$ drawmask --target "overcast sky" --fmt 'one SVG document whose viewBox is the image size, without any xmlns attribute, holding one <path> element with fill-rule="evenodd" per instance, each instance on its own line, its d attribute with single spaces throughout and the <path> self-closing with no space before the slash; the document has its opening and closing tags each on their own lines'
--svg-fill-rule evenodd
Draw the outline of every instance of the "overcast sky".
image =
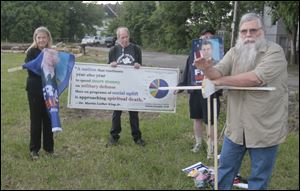
<svg viewBox="0 0 300 191">
<path fill-rule="evenodd" d="M 107 4 L 111 3 L 112 4 L 116 4 L 117 2 L 121 3 L 123 1 L 98 1 L 98 3 L 103 4 Z"/>
<path fill-rule="evenodd" d="M 116 4 L 117 2 L 121 3 L 123 1 L 97 1 L 97 4 Z M 83 1 L 84 3 L 87 2 L 91 2 L 89 1 Z"/>
</svg>

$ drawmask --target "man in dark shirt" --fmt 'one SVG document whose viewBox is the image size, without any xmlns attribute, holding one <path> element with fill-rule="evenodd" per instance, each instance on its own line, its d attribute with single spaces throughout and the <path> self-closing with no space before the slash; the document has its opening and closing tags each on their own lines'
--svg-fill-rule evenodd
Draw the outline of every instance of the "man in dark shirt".
<svg viewBox="0 0 300 191">
<path fill-rule="evenodd" d="M 207 98 L 203 98 L 202 90 L 187 90 L 190 95 L 189 100 L 189 104 L 190 118 L 194 120 L 194 131 L 195 143 L 190 152 L 196 153 L 200 152 L 202 142 L 203 132 L 202 126 L 206 127 L 202 123 L 208 124 Z M 178 86 L 182 86 L 201 85 L 204 78 L 204 74 L 202 70 L 198 68 L 194 64 L 193 56 L 189 56 L 186 62 L 185 70 L 184 71 L 183 78 L 178 84 Z M 201 56 L 207 58 L 211 59 L 212 53 L 212 45 L 209 41 L 210 38 L 213 38 L 214 34 L 214 30 L 210 29 L 206 29 L 201 32 L 200 37 L 202 40 L 201 52 Z M 211 129 L 210 134 L 212 139 L 208 146 L 209 147 L 208 152 L 207 158 L 211 158 L 213 151 L 213 129 Z M 216 92 L 217 102 L 217 110 L 218 116 L 220 109 L 220 102 L 218 94 Z M 175 90 L 175 94 L 183 92 L 183 90 Z M 213 109 L 211 109 L 211 118 L 213 119 Z M 211 101 L 211 108 L 213 108 L 212 103 Z"/>
<path fill-rule="evenodd" d="M 128 28 L 124 27 L 118 27 L 117 32 L 118 43 L 113 47 L 112 47 L 109 53 L 109 58 L 108 63 L 113 67 L 117 67 L 117 65 L 133 65 L 135 69 L 140 69 L 142 62 L 142 56 L 140 48 L 134 44 L 129 42 L 129 32 Z M 110 131 L 111 136 L 107 145 L 108 146 L 112 145 L 116 145 L 120 137 L 119 134 L 121 131 L 121 117 L 122 111 L 117 110 L 113 112 L 112 121 L 112 127 Z M 141 132 L 139 128 L 139 120 L 137 111 L 129 111 L 130 119 L 131 130 L 134 142 L 138 145 L 145 146 L 145 142 L 141 139 Z"/>
</svg>

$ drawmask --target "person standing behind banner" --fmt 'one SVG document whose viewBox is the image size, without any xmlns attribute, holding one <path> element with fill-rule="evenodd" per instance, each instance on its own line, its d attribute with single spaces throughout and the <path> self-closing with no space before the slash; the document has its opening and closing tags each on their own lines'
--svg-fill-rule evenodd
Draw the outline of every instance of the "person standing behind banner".
<svg viewBox="0 0 300 191">
<path fill-rule="evenodd" d="M 142 62 L 142 55 L 141 50 L 138 46 L 134 44 L 129 42 L 130 35 L 128 28 L 124 27 L 119 27 L 117 30 L 117 42 L 115 46 L 110 49 L 109 54 L 108 63 L 113 67 L 117 67 L 117 65 L 132 65 L 136 69 L 140 69 Z M 116 145 L 120 137 L 121 127 L 121 117 L 122 111 L 117 110 L 113 112 L 112 119 L 112 127 L 110 131 L 110 138 L 107 146 Z M 142 134 L 139 127 L 139 119 L 137 111 L 129 111 L 130 118 L 131 132 L 133 139 L 136 144 L 141 146 L 145 146 L 145 142 L 142 138 Z"/>
<path fill-rule="evenodd" d="M 43 148 L 47 154 L 54 154 L 54 143 L 52 129 L 51 125 L 51 121 L 48 114 L 43 95 L 42 78 L 38 75 L 27 69 L 28 75 L 26 86 L 30 112 L 30 143 L 29 147 L 30 153 L 30 157 L 34 160 L 39 159 L 39 151 L 41 147 L 41 133 L 43 133 Z M 26 50 L 26 54 L 25 63 L 35 59 L 41 52 L 45 48 L 51 48 L 52 44 L 52 39 L 51 34 L 46 27 L 41 26 L 37 28 L 34 32 L 33 37 L 33 42 L 30 47 Z"/>
<path fill-rule="evenodd" d="M 276 159 L 279 144 L 284 142 L 288 133 L 288 108 L 287 63 L 283 49 L 277 44 L 266 40 L 265 36 L 264 27 L 261 17 L 254 13 L 248 13 L 242 16 L 239 26 L 239 37 L 234 47 L 230 49 L 224 57 L 216 66 L 212 66 L 210 62 L 203 59 L 196 59 L 197 64 L 204 70 L 207 77 L 212 80 L 215 85 L 248 87 L 263 86 L 275 87 L 276 91 L 238 91 L 234 90 L 228 91 L 227 115 L 226 124 L 225 135 L 220 157 L 220 165 L 218 171 L 218 181 L 219 189 L 231 190 L 234 179 L 240 168 L 244 156 L 247 150 L 251 160 L 251 171 L 248 180 L 248 190 L 255 190 L 267 189 L 268 185 Z"/>
<path fill-rule="evenodd" d="M 194 120 L 194 129 L 195 143 L 191 151 L 194 153 L 198 153 L 200 150 L 202 142 L 203 131 L 202 128 L 202 120 L 206 124 L 208 124 L 207 105 L 207 99 L 203 98 L 201 90 L 188 90 L 189 95 L 190 93 L 189 102 L 190 118 Z M 192 86 L 192 76 L 191 72 L 195 72 L 202 73 L 202 79 L 204 76 L 203 71 L 194 67 L 193 59 L 189 56 L 187 60 L 186 65 L 183 76 L 182 81 L 178 83 L 178 86 Z M 207 59 L 212 59 L 212 44 L 207 40 L 213 37 L 214 33 L 213 29 L 206 29 L 201 32 L 200 40 L 202 38 L 202 45 L 201 49 L 203 56 L 209 58 Z M 217 109 L 219 114 L 220 103 L 219 96 L 215 96 L 217 97 Z M 211 103 L 211 115 L 213 120 L 213 108 Z M 175 94 L 183 92 L 183 90 L 178 91 L 174 91 L 174 95 Z M 209 156 L 213 153 L 213 148 L 209 149 L 212 153 L 208 153 Z M 213 136 L 213 128 L 211 128 L 211 136 Z M 213 147 L 213 137 L 211 140 L 211 146 Z M 191 71 L 193 67 L 195 71 Z"/>
</svg>

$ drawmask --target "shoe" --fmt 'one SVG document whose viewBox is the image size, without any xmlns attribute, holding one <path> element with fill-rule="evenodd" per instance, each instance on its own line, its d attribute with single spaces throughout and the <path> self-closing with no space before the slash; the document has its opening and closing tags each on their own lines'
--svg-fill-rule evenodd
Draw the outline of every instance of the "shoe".
<svg viewBox="0 0 300 191">
<path fill-rule="evenodd" d="M 140 139 L 136 140 L 138 141 L 135 141 L 136 144 L 143 147 L 145 146 L 145 144 L 144 140 Z"/>
<path fill-rule="evenodd" d="M 234 183 L 232 184 L 237 184 L 242 183 L 247 184 L 248 182 L 248 180 L 247 179 L 240 176 L 240 174 L 237 174 L 234 180 Z"/>
<path fill-rule="evenodd" d="M 191 152 L 196 153 L 198 153 L 199 152 L 201 147 L 201 143 L 196 143 L 192 149 L 191 148 Z"/>
<path fill-rule="evenodd" d="M 30 154 L 30 156 L 32 160 L 36 160 L 39 159 L 39 155 L 38 152 L 34 151 L 31 151 Z"/>
<path fill-rule="evenodd" d="M 106 147 L 112 146 L 116 146 L 118 142 L 118 140 L 113 138 L 112 136 L 109 140 L 109 141 L 106 145 Z"/>
</svg>

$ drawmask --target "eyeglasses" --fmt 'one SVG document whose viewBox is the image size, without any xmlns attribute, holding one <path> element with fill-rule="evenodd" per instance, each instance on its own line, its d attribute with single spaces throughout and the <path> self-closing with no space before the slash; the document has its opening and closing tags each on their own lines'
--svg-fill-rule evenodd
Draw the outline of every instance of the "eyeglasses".
<svg viewBox="0 0 300 191">
<path fill-rule="evenodd" d="M 257 33 L 259 29 L 260 30 L 262 28 L 253 28 L 251 29 L 246 30 L 248 29 L 246 29 L 240 30 L 240 33 L 244 35 L 246 35 L 248 32 L 252 35 Z"/>
</svg>

